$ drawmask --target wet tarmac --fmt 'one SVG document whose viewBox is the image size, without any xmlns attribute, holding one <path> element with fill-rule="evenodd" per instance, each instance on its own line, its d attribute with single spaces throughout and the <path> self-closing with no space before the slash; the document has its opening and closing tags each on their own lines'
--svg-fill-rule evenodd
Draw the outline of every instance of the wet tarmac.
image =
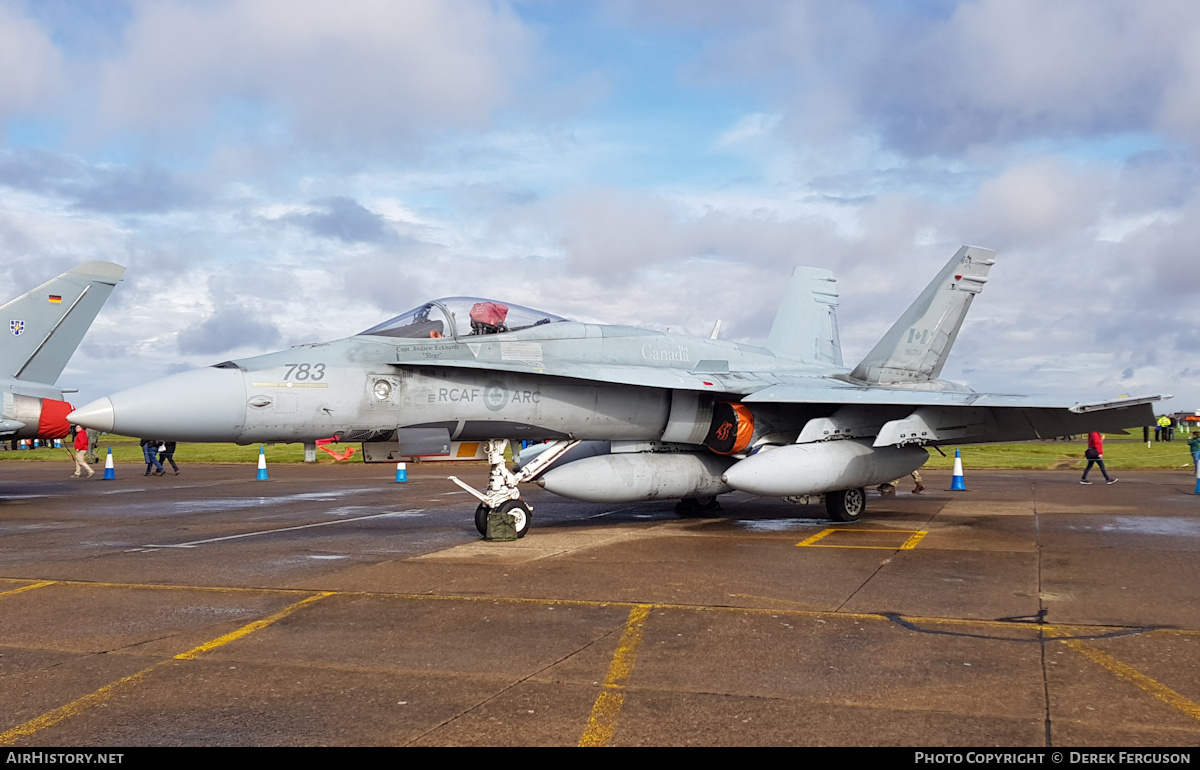
<svg viewBox="0 0 1200 770">
<path fill-rule="evenodd" d="M 923 495 L 871 496 L 862 523 L 834 526 L 819 508 L 737 494 L 723 498 L 724 511 L 709 518 L 680 519 L 669 502 L 603 506 L 567 501 L 531 486 L 534 528 L 520 542 L 484 543 L 473 529 L 474 500 L 444 478 L 451 473 L 482 485 L 482 466 L 410 465 L 408 483 L 394 483 L 394 466 L 272 466 L 266 483 L 247 465 L 183 465 L 180 476 L 151 477 L 120 467 L 115 481 L 70 479 L 70 465 L 5 462 L 0 474 L 0 746 L 289 745 L 846 745 L 1063 747 L 1200 745 L 1200 498 L 1188 473 L 1134 472 L 1112 485 L 1080 486 L 1076 472 L 969 472 L 966 492 L 950 492 L 950 475 L 930 470 Z"/>
</svg>

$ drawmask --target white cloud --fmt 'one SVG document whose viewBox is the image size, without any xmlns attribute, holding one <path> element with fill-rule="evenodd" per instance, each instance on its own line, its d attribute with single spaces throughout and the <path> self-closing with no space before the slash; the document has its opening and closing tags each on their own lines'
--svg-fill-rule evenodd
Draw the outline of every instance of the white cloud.
<svg viewBox="0 0 1200 770">
<path fill-rule="evenodd" d="M 6 4 L 0 4 L 0 121 L 16 115 L 45 110 L 51 107 L 62 86 L 62 57 L 45 32 L 31 21 Z"/>
<path fill-rule="evenodd" d="M 348 142 L 365 139 L 378 143 L 401 141 L 426 128 L 484 126 L 495 108 L 509 101 L 515 80 L 525 72 L 534 42 L 516 15 L 503 4 L 445 0 L 416 0 L 400 3 L 383 0 L 353 0 L 335 6 L 315 0 L 236 0 L 220 3 L 148 2 L 138 5 L 136 17 L 127 30 L 123 54 L 103 64 L 99 96 L 105 121 L 110 128 L 197 128 L 220 110 L 245 113 L 243 119 L 284 123 L 302 138 Z"/>
<path fill-rule="evenodd" d="M 1186 0 L 1140 3 L 1088 0 L 1064 0 L 1049 4 L 1035 0 L 981 0 L 948 5 L 944 14 L 927 12 L 922 3 L 883 9 L 874 3 L 811 1 L 761 5 L 758 24 L 730 24 L 724 35 L 714 35 L 707 53 L 688 72 L 702 83 L 750 84 L 778 106 L 786 106 L 784 122 L 798 146 L 813 142 L 835 148 L 857 132 L 878 133 L 888 146 L 914 153 L 957 154 L 978 145 L 998 144 L 1063 133 L 1075 136 L 1165 128 L 1193 144 L 1200 136 L 1200 7 Z M 692 22 L 686 18 L 676 23 L 686 29 Z"/>
<path fill-rule="evenodd" d="M 1088 168 L 1075 167 L 1059 158 L 1043 157 L 1017 163 L 982 184 L 974 206 L 977 221 L 986 221 L 989 231 L 1002 235 L 1007 244 L 1041 243 L 1067 232 L 1086 231 L 1096 225 L 1102 204 L 1111 194 L 1113 177 Z"/>
</svg>

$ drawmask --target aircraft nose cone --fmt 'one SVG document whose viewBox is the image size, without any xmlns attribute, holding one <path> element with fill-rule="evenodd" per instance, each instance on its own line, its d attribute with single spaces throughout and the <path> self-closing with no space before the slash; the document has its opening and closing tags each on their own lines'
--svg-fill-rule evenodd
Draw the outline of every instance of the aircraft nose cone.
<svg viewBox="0 0 1200 770">
<path fill-rule="evenodd" d="M 86 405 L 67 416 L 69 420 L 95 430 L 137 437 L 181 441 L 236 441 L 244 426 L 246 406 L 246 392 L 242 372 L 236 369 L 212 367 L 187 371 L 116 393 Z"/>
<path fill-rule="evenodd" d="M 112 432 L 114 421 L 114 410 L 110 398 L 105 397 L 89 403 L 69 413 L 66 418 L 68 423 L 80 425 L 87 429 L 102 432 Z"/>
</svg>

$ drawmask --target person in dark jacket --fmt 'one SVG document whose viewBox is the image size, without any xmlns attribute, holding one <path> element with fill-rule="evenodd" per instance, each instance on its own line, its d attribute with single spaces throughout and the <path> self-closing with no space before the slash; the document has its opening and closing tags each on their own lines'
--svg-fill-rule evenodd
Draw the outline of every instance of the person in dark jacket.
<svg viewBox="0 0 1200 770">
<path fill-rule="evenodd" d="M 161 467 L 165 470 L 165 464 L 169 463 L 173 469 L 174 475 L 179 475 L 179 468 L 175 461 L 173 456 L 176 449 L 176 442 L 172 441 L 164 441 L 160 446 L 158 459 Z"/>
<path fill-rule="evenodd" d="M 165 471 L 157 458 L 157 452 L 160 441 L 155 439 L 142 438 L 139 445 L 142 447 L 146 464 L 146 470 L 144 475 L 149 476 L 153 470 L 156 475 L 164 475 Z"/>
</svg>

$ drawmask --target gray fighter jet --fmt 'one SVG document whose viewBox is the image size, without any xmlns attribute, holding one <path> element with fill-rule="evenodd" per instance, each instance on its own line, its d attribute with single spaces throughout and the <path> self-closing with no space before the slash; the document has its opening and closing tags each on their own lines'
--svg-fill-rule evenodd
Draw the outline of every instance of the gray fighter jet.
<svg viewBox="0 0 1200 770">
<path fill-rule="evenodd" d="M 64 392 L 54 384 L 115 286 L 122 278 L 126 268 L 109 262 L 95 261 L 82 264 L 0 307 L 0 320 L 7 321 L 7 334 L 0 338 L 0 389 L 3 393 L 3 408 L 0 417 L 0 438 L 8 440 L 34 438 L 54 439 L 68 435 L 67 415 L 74 407 L 62 400 Z"/>
<path fill-rule="evenodd" d="M 994 251 L 963 246 L 857 367 L 843 367 L 835 313 L 837 299 L 832 274 L 819 268 L 796 268 L 764 347 L 688 336 L 631 327 L 580 323 L 506 302 L 460 297 L 435 300 L 348 338 L 183 372 L 100 399 L 70 414 L 70 420 L 99 430 L 188 441 L 309 442 L 333 435 L 344 441 L 362 441 L 366 459 L 391 460 L 425 456 L 476 456 L 475 441 L 492 468 L 488 488 L 480 492 L 453 478 L 479 499 L 475 523 L 482 533 L 493 509 L 514 514 L 519 535 L 529 526 L 531 508 L 520 498 L 519 483 L 533 481 L 564 497 L 609 503 L 678 498 L 681 514 L 714 505 L 713 497 L 735 490 L 780 497 L 823 496 L 832 519 L 854 521 L 865 509 L 864 488 L 903 477 L 927 461 L 926 445 L 1023 440 L 1149 424 L 1156 396 L 1074 406 L 1047 398 L 979 393 L 938 378 L 966 312 L 986 283 Z M 545 441 L 509 470 L 503 452 L 508 441 Z"/>
</svg>

